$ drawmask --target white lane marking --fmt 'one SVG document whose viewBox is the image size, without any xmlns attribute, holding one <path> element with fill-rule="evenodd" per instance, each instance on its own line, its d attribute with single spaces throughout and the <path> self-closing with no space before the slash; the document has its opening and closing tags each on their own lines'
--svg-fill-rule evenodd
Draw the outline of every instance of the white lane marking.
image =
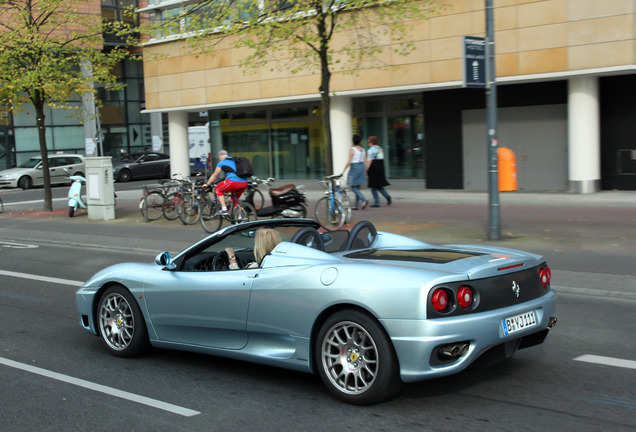
<svg viewBox="0 0 636 432">
<path fill-rule="evenodd" d="M 190 417 L 201 414 L 200 412 L 150 398 L 138 395 L 77 378 L 21 363 L 0 357 L 0 364 L 60 381 L 123 399 L 142 404 L 183 416 Z"/>
<path fill-rule="evenodd" d="M 49 282 L 59 284 L 75 286 L 81 287 L 84 282 L 64 279 L 35 275 L 24 273 L 15 272 L 0 270 L 0 275 L 35 280 L 45 282 Z"/>
<path fill-rule="evenodd" d="M 21 249 L 34 248 L 38 248 L 39 246 L 38 245 L 30 244 L 19 243 L 10 241 L 0 241 L 0 247 L 12 248 Z"/>
<path fill-rule="evenodd" d="M 599 364 L 617 367 L 636 369 L 636 361 L 615 358 L 593 355 L 588 355 L 586 354 L 573 359 L 576 361 L 586 362 L 590 363 Z"/>
</svg>

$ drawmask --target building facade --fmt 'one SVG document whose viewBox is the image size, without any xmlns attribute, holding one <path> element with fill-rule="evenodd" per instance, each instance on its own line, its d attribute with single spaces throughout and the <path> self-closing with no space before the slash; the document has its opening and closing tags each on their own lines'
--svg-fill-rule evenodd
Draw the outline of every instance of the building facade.
<svg viewBox="0 0 636 432">
<path fill-rule="evenodd" d="M 515 151 L 519 190 L 589 193 L 605 189 L 636 190 L 636 102 L 626 96 L 636 89 L 636 5 L 633 1 L 561 0 L 494 0 L 494 11 L 499 145 Z M 345 164 L 353 133 L 378 136 L 386 154 L 389 179 L 411 179 L 426 188 L 480 190 L 487 189 L 487 143 L 484 89 L 463 88 L 462 73 L 463 36 L 485 36 L 485 0 L 456 0 L 446 11 L 416 23 L 409 38 L 416 48 L 406 57 L 385 52 L 379 60 L 371 60 L 354 74 L 335 72 L 332 79 L 333 172 L 340 172 Z M 144 49 L 145 113 L 167 116 L 173 171 L 187 168 L 188 126 L 209 125 L 212 154 L 221 148 L 251 157 L 258 176 L 269 175 L 285 179 L 320 178 L 325 172 L 325 150 L 321 145 L 318 71 L 307 70 L 293 75 L 285 71 L 243 70 L 237 65 L 244 52 L 233 47 L 231 38 L 218 45 L 213 55 L 198 56 L 188 50 L 185 40 L 169 38 L 151 40 Z M 142 10 L 156 17 L 174 12 L 183 2 L 154 0 Z M 379 42 L 388 47 L 394 43 L 388 36 Z M 345 43 L 344 34 L 335 43 Z M 379 68 L 384 63 L 394 67 Z"/>
<path fill-rule="evenodd" d="M 115 71 L 119 81 L 126 84 L 126 89 L 117 91 L 107 90 L 103 86 L 97 88 L 97 98 L 103 103 L 98 116 L 92 120 L 82 121 L 73 116 L 72 110 L 46 108 L 45 115 L 48 151 L 55 153 L 75 153 L 89 156 L 108 155 L 116 155 L 123 151 L 128 152 L 140 151 L 152 145 L 151 114 L 141 114 L 145 106 L 145 95 L 143 81 L 143 67 L 140 59 L 132 59 L 120 63 Z M 15 167 L 31 157 L 40 153 L 34 109 L 28 105 L 17 111 L 13 111 L 0 101 L 0 169 Z M 125 7 L 137 4 L 136 0 L 93 0 L 87 4 L 85 13 L 100 14 L 106 20 L 127 20 L 123 12 Z M 104 34 L 103 50 L 125 43 L 113 35 Z M 81 96 L 67 103 L 80 107 L 85 102 Z M 159 127 L 155 135 L 162 136 L 160 127 L 161 122 L 160 115 L 157 122 Z M 96 145 L 88 146 L 87 141 L 93 141 Z M 87 152 L 88 148 L 93 149 L 93 153 Z"/>
</svg>

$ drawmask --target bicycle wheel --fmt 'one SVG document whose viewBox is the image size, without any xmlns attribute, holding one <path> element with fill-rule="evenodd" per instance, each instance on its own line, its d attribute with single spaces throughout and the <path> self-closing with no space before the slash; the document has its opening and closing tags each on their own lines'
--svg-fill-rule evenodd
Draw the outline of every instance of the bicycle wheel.
<svg viewBox="0 0 636 432">
<path fill-rule="evenodd" d="M 143 198 L 140 203 L 140 209 L 142 216 L 149 221 L 155 220 L 159 219 L 162 215 L 162 211 L 164 204 L 165 197 L 161 192 L 157 191 L 152 191 Z"/>
<path fill-rule="evenodd" d="M 196 223 L 200 217 L 199 206 L 194 197 L 190 195 L 184 196 L 182 201 L 178 204 L 178 216 L 182 223 L 186 225 L 190 225 Z"/>
<path fill-rule="evenodd" d="M 217 231 L 221 228 L 223 220 L 223 216 L 216 215 L 217 211 L 221 208 L 218 201 L 207 201 L 200 206 L 200 222 L 204 230 L 208 233 L 213 233 Z"/>
<path fill-rule="evenodd" d="M 257 189 L 255 189 L 253 194 L 252 199 L 254 209 L 256 209 L 263 208 L 264 204 L 264 197 L 261 191 Z"/>
<path fill-rule="evenodd" d="M 352 214 L 351 204 L 350 203 L 346 190 L 342 189 L 344 190 L 341 190 L 341 202 L 343 210 L 345 214 L 345 223 L 350 223 Z"/>
<path fill-rule="evenodd" d="M 338 230 L 344 225 L 346 216 L 342 206 L 338 200 L 325 196 L 316 202 L 315 213 L 315 219 L 327 230 Z"/>
<path fill-rule="evenodd" d="M 165 199 L 165 203 L 163 207 L 163 216 L 168 220 L 174 220 L 178 218 L 178 205 L 180 198 L 180 194 L 177 192 L 172 192 L 167 195 Z"/>
<path fill-rule="evenodd" d="M 241 202 L 238 207 L 235 208 L 235 220 L 238 218 L 237 222 L 239 223 L 243 222 L 254 221 L 258 219 L 255 208 L 250 204 L 246 202 Z M 240 214 L 240 217 L 237 216 Z"/>
</svg>

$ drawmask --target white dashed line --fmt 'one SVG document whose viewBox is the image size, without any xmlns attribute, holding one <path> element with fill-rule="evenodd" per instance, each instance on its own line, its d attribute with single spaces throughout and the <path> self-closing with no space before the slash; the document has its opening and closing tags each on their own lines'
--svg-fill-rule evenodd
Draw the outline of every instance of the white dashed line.
<svg viewBox="0 0 636 432">
<path fill-rule="evenodd" d="M 586 354 L 573 359 L 576 361 L 598 364 L 617 367 L 627 368 L 632 369 L 636 369 L 636 361 L 615 358 L 593 355 L 588 355 Z"/>
<path fill-rule="evenodd" d="M 183 416 L 190 417 L 195 416 L 200 414 L 200 412 L 150 398 L 127 392 L 69 376 L 44 369 L 13 361 L 5 358 L 0 357 L 0 364 L 4 365 L 42 376 L 95 391 L 148 406 L 166 411 Z"/>
</svg>

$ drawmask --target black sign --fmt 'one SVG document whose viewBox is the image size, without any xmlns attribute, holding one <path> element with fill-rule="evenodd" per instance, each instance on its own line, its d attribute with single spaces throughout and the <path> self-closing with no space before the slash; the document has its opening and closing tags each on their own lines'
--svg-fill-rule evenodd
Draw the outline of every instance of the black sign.
<svg viewBox="0 0 636 432">
<path fill-rule="evenodd" d="M 467 36 L 463 36 L 463 87 L 478 88 L 486 88 L 486 39 L 481 37 Z"/>
</svg>

